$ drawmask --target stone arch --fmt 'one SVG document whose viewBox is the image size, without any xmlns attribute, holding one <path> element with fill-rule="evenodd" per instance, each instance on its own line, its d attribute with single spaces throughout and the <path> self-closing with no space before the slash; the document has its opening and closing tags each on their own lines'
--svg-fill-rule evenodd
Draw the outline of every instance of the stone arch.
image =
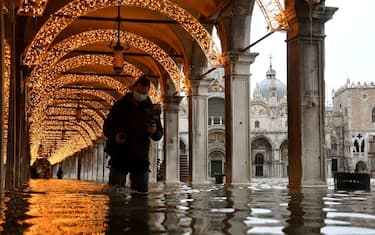
<svg viewBox="0 0 375 235">
<path fill-rule="evenodd" d="M 282 171 L 281 174 L 282 177 L 287 177 L 288 175 L 288 167 L 289 163 L 288 158 L 288 141 L 286 138 L 281 144 L 279 150 L 280 148 L 280 157 L 282 166 L 281 171 Z"/>
<path fill-rule="evenodd" d="M 254 158 L 255 172 L 255 177 L 259 177 L 263 176 L 264 172 L 263 173 L 264 161 L 264 157 L 263 153 L 257 153 Z"/>
<path fill-rule="evenodd" d="M 273 154 L 272 149 L 273 151 L 272 143 L 268 137 L 264 136 L 254 137 L 251 143 L 251 152 L 252 150 L 251 157 L 252 157 L 251 161 L 253 176 L 257 176 L 257 172 L 259 177 L 259 174 L 261 171 L 262 175 L 260 176 L 269 176 L 270 172 L 266 172 L 265 166 L 265 163 L 273 158 Z M 262 166 L 260 166 L 257 162 L 256 156 L 262 156 L 263 162 Z"/>
<path fill-rule="evenodd" d="M 224 173 L 225 165 L 225 152 L 223 148 L 214 148 L 209 151 L 208 158 L 208 173 L 210 177 L 213 177 L 218 174 L 222 174 Z"/>
<path fill-rule="evenodd" d="M 359 173 L 363 173 L 368 171 L 368 169 L 366 163 L 363 161 L 361 160 L 357 162 L 355 166 L 355 172 Z"/>
<path fill-rule="evenodd" d="M 58 62 L 57 61 L 76 49 L 87 45 L 102 42 L 108 42 L 116 35 L 115 31 L 111 30 L 93 30 L 89 31 L 86 31 L 72 36 L 58 43 L 45 53 L 44 58 L 33 70 L 31 74 L 28 78 L 28 83 L 40 79 L 39 76 L 45 70 L 49 70 L 51 66 Z M 166 52 L 154 43 L 138 35 L 131 33 L 122 31 L 120 35 L 122 41 L 126 41 L 133 46 L 150 54 L 165 70 L 173 81 L 175 86 L 179 88 L 181 83 L 187 86 L 191 85 L 185 80 L 184 75 L 180 70 L 176 63 L 169 56 Z M 140 73 L 131 73 L 135 77 L 140 75 Z M 129 64 L 124 66 L 126 70 L 129 65 L 134 66 L 128 63 Z M 159 82 L 162 86 L 163 84 L 161 80 Z M 131 72 L 133 71 L 126 71 Z"/>
<path fill-rule="evenodd" d="M 124 6 L 139 7 L 149 9 L 147 10 L 158 12 L 176 21 L 195 39 L 205 53 L 209 60 L 214 66 L 222 63 L 217 61 L 220 59 L 217 47 L 211 37 L 211 36 L 199 21 L 183 8 L 167 0 L 162 1 L 156 0 L 149 0 L 146 5 L 143 0 L 135 1 L 119 0 L 113 0 L 98 2 L 95 4 L 88 0 L 76 0 L 67 4 L 61 8 L 46 21 L 32 41 L 27 49 L 25 54 L 24 63 L 28 65 L 38 64 L 40 61 L 42 56 L 56 37 L 61 32 L 80 16 L 86 15 L 94 11 L 104 8 L 118 6 L 119 3 Z M 61 17 L 61 15 L 66 15 L 67 13 L 71 17 Z"/>
<path fill-rule="evenodd" d="M 250 111 L 252 116 L 257 115 L 271 116 L 272 111 L 269 106 L 265 103 L 261 102 L 252 102 L 250 106 Z"/>
</svg>

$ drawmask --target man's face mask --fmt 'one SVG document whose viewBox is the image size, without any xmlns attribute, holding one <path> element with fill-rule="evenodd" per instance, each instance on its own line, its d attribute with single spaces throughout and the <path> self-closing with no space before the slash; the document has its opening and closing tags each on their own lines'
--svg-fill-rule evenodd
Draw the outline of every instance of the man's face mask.
<svg viewBox="0 0 375 235">
<path fill-rule="evenodd" d="M 143 94 L 136 91 L 133 91 L 133 96 L 136 101 L 141 102 L 146 100 L 147 98 L 147 94 Z"/>
</svg>

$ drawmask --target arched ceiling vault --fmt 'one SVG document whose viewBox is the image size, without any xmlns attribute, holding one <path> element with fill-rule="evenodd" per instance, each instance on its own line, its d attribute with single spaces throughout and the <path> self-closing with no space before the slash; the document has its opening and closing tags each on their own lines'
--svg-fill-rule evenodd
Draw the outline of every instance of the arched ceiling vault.
<svg viewBox="0 0 375 235">
<path fill-rule="evenodd" d="M 211 0 L 147 0 L 49 0 L 43 16 L 26 18 L 25 31 L 27 48 L 24 53 L 23 64 L 30 68 L 26 81 L 28 91 L 31 150 L 32 150 L 32 160 L 35 159 L 37 146 L 44 143 L 52 161 L 57 162 L 82 149 L 91 146 L 96 139 L 102 136 L 101 127 L 111 105 L 128 90 L 129 86 L 142 74 L 146 74 L 152 81 L 152 96 L 154 102 L 160 102 L 166 91 L 171 92 L 189 92 L 190 86 L 181 65 L 190 65 L 192 44 L 198 45 L 211 66 L 220 66 L 220 52 L 203 24 L 211 24 L 210 19 L 221 5 L 221 1 Z M 120 3 L 120 44 L 130 46 L 123 54 L 125 62 L 123 73 L 119 74 L 114 73 L 112 65 L 113 61 L 113 46 L 117 40 L 117 10 Z M 80 119 L 76 118 L 79 109 Z M 63 139 L 61 135 L 65 127 Z"/>
</svg>

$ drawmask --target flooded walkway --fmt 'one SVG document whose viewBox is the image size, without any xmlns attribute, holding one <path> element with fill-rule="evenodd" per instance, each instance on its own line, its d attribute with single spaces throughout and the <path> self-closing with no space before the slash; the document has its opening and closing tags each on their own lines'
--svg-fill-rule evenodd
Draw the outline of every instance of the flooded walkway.
<svg viewBox="0 0 375 235">
<path fill-rule="evenodd" d="M 2 196 L 0 227 L 1 234 L 132 234 L 136 235 L 151 234 L 231 234 L 235 235 L 244 234 L 294 234 L 298 235 L 319 234 L 375 234 L 375 182 L 372 180 L 372 192 L 335 192 L 330 179 L 328 189 L 305 189 L 301 192 L 294 193 L 287 191 L 287 179 L 253 179 L 251 185 L 247 186 L 226 187 L 219 185 L 210 185 L 189 187 L 185 185 L 166 186 L 162 184 L 152 185 L 148 195 L 131 194 L 128 190 L 111 188 L 105 185 L 82 181 L 49 179 L 51 180 L 30 180 L 27 188 L 21 193 L 9 192 Z"/>
</svg>

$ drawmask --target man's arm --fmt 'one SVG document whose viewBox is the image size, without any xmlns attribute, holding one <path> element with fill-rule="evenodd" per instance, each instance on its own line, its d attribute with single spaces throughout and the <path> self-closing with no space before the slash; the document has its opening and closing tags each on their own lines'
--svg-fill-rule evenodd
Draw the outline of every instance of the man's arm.
<svg viewBox="0 0 375 235">
<path fill-rule="evenodd" d="M 162 138 L 163 134 L 163 128 L 161 124 L 160 119 L 157 119 L 156 121 L 155 119 L 156 131 L 150 136 L 152 140 L 157 141 L 158 141 Z"/>
<path fill-rule="evenodd" d="M 117 131 L 117 127 L 119 111 L 120 107 L 119 101 L 116 101 L 115 103 L 110 110 L 105 120 L 104 121 L 103 128 L 103 132 L 106 137 L 109 137 L 115 135 Z"/>
</svg>

